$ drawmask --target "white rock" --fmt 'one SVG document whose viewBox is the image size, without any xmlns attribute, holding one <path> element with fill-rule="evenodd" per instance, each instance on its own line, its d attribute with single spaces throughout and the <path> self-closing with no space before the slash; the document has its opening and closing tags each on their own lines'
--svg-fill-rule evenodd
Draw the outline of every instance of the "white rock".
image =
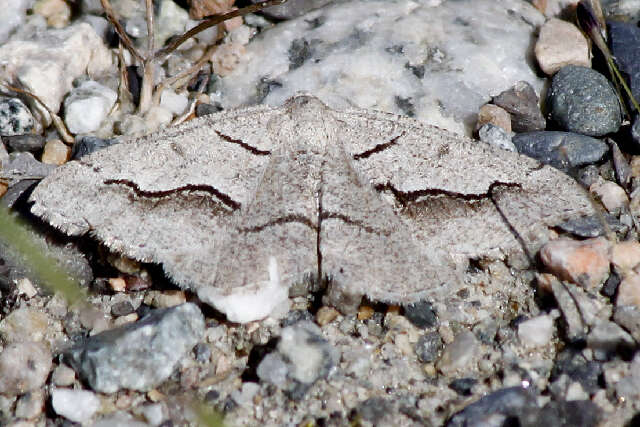
<svg viewBox="0 0 640 427">
<path fill-rule="evenodd" d="M 89 133 L 97 130 L 102 122 L 107 116 L 117 99 L 117 95 L 115 91 L 94 81 L 85 81 L 71 91 L 64 101 L 65 115 L 65 122 L 70 131 L 75 134 Z"/>
<path fill-rule="evenodd" d="M 539 38 L 535 46 L 535 54 L 538 62 L 542 70 L 548 75 L 552 75 L 561 68 L 567 65 L 578 65 L 587 67 L 591 67 L 591 63 L 589 45 L 587 40 L 580 30 L 574 24 L 559 19 L 553 18 L 546 22 L 540 30 Z"/>
<path fill-rule="evenodd" d="M 113 65 L 111 53 L 92 27 L 86 23 L 78 23 L 61 30 L 49 29 L 32 34 L 28 40 L 12 40 L 0 46 L 0 72 L 8 80 L 15 79 L 27 89 L 39 97 L 53 112 L 58 112 L 63 98 L 72 88 L 72 80 L 87 73 L 91 76 L 98 75 L 111 69 Z M 39 111 L 49 125 L 50 118 L 47 113 Z"/>
<path fill-rule="evenodd" d="M 161 106 L 167 109 L 177 116 L 185 112 L 188 104 L 188 97 L 184 94 L 178 94 L 171 90 L 165 89 L 161 95 L 160 106 Z"/>
<path fill-rule="evenodd" d="M 553 319 L 548 315 L 541 315 L 522 322 L 518 326 L 518 337 L 526 346 L 533 347 L 543 346 L 549 343 L 553 336 L 554 328 Z"/>
<path fill-rule="evenodd" d="M 259 390 L 260 386 L 256 383 L 252 382 L 245 382 L 242 386 L 241 390 L 234 390 L 231 394 L 232 399 L 240 406 L 251 405 L 253 404 L 253 398 Z"/>
<path fill-rule="evenodd" d="M 100 408 L 101 404 L 98 396 L 92 392 L 84 390 L 76 390 L 60 388 L 54 388 L 51 392 L 51 401 L 54 411 L 58 414 L 74 422 L 80 423 L 84 423 L 90 420 L 93 416 Z"/>
<path fill-rule="evenodd" d="M 538 26 L 544 22 L 543 15 L 523 0 L 466 0 L 439 2 L 434 6 L 430 0 L 397 0 L 391 7 L 388 1 L 352 0 L 314 10 L 301 17 L 280 23 L 249 42 L 237 67 L 219 82 L 213 101 L 218 101 L 226 108 L 259 103 L 278 105 L 296 92 L 304 90 L 317 96 L 334 108 L 343 109 L 354 106 L 414 116 L 418 119 L 461 133 L 471 135 L 479 107 L 489 101 L 491 97 L 511 87 L 519 80 L 527 80 L 538 93 L 544 83 L 531 68 L 531 40 Z M 322 22 L 315 27 L 311 22 Z"/>
<path fill-rule="evenodd" d="M 26 16 L 26 10 L 33 5 L 35 0 L 0 0 L 0 23 L 3 23 L 0 26 L 0 44 L 3 44 L 14 30 L 23 23 Z"/>
</svg>

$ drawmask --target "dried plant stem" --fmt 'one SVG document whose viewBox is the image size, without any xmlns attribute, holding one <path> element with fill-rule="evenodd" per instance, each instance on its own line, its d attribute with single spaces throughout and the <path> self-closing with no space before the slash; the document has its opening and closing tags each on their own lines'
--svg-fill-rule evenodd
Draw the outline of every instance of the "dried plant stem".
<svg viewBox="0 0 640 427">
<path fill-rule="evenodd" d="M 120 38 L 120 39 L 129 52 L 140 62 L 143 63 L 144 59 L 135 47 L 133 43 L 118 20 L 109 1 L 110 0 L 100 0 L 106 16 L 108 20 L 114 27 L 116 32 Z"/>
<path fill-rule="evenodd" d="M 288 0 L 267 0 L 239 9 L 230 12 L 222 15 L 218 15 L 207 18 L 207 19 L 178 37 L 170 44 L 156 52 L 155 57 L 162 60 L 182 44 L 190 38 L 203 31 L 211 27 L 238 16 L 241 16 L 261 10 L 265 8 L 283 4 Z"/>
<path fill-rule="evenodd" d="M 51 117 L 52 121 L 62 140 L 67 144 L 73 145 L 75 141 L 73 137 L 60 117 L 49 108 L 38 96 L 27 90 L 12 86 L 6 83 L 0 83 L 3 86 L 7 89 L 11 91 L 23 94 L 33 99 L 43 107 Z"/>
</svg>

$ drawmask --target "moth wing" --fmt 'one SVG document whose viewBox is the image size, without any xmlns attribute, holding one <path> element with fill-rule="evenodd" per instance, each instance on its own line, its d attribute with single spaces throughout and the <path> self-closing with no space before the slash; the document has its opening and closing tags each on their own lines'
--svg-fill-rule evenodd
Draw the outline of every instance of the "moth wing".
<svg viewBox="0 0 640 427">
<path fill-rule="evenodd" d="M 396 202 L 397 211 L 414 229 L 417 238 L 434 249 L 445 250 L 456 258 L 498 258 L 526 251 L 533 255 L 549 237 L 549 229 L 568 217 L 594 213 L 592 202 L 579 184 L 562 172 L 526 156 L 489 146 L 410 119 L 384 113 L 353 110 L 342 114 L 347 151 L 354 160 L 354 167 L 368 179 L 383 195 Z"/>
<path fill-rule="evenodd" d="M 31 196 L 32 212 L 66 233 L 72 235 L 91 234 L 110 249 L 141 261 L 161 263 L 169 276 L 183 287 L 212 282 L 215 273 L 220 244 L 233 215 L 246 200 L 269 156 L 273 144 L 265 135 L 266 124 L 276 111 L 260 107 L 207 116 L 140 138 L 128 140 L 59 167 L 39 184 Z"/>
</svg>

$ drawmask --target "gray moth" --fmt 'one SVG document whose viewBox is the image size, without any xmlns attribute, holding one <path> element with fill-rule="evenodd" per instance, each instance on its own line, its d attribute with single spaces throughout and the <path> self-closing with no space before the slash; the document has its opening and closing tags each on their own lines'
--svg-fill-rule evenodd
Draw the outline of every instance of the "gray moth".
<svg viewBox="0 0 640 427">
<path fill-rule="evenodd" d="M 286 306 L 291 286 L 319 278 L 329 278 L 328 302 L 345 307 L 364 296 L 380 302 L 408 303 L 427 298 L 443 301 L 463 283 L 462 266 L 468 258 L 501 258 L 515 254 L 534 254 L 549 237 L 550 227 L 570 217 L 593 213 L 592 203 L 575 181 L 558 170 L 527 157 L 463 138 L 409 118 L 365 110 L 334 111 L 310 95 L 297 95 L 278 108 L 263 106 L 228 111 L 196 119 L 177 127 L 115 145 L 58 168 L 38 185 L 32 195 L 32 212 L 71 236 L 89 233 L 113 251 L 146 262 L 161 263 L 167 275 L 180 286 L 195 291 L 200 299 L 226 314 L 230 321 L 246 322 L 262 318 Z"/>
</svg>

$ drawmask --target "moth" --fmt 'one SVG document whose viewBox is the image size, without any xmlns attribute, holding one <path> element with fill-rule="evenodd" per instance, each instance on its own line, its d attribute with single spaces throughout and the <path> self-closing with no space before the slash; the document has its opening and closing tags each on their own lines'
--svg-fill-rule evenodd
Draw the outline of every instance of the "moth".
<svg viewBox="0 0 640 427">
<path fill-rule="evenodd" d="M 460 266 L 467 258 L 501 258 L 513 254 L 534 254 L 549 237 L 550 228 L 569 217 L 594 213 L 590 200 L 572 178 L 533 159 L 461 137 L 408 118 L 380 112 L 361 110 L 335 111 L 311 95 L 297 95 L 278 108 L 260 106 L 209 115 L 157 133 L 117 144 L 58 168 L 38 185 L 31 197 L 33 212 L 69 235 L 90 234 L 113 251 L 141 261 L 161 264 L 168 276 L 180 286 L 195 291 L 200 299 L 226 314 L 230 321 L 247 322 L 265 317 L 288 300 L 289 287 L 306 280 L 329 278 L 328 300 L 340 304 L 366 296 L 372 300 L 395 303 L 409 303 L 426 298 L 443 300 L 463 282 Z"/>
</svg>

